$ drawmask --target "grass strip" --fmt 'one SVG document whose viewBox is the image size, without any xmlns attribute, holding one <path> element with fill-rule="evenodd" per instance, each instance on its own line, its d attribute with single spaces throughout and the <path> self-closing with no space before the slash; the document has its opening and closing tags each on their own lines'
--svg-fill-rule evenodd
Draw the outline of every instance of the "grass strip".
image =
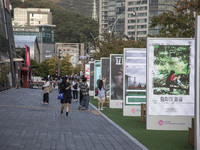
<svg viewBox="0 0 200 150">
<path fill-rule="evenodd" d="M 101 112 L 103 113 L 109 118 L 117 124 L 135 138 L 149 149 L 152 150 L 181 150 L 188 149 L 186 150 L 191 150 L 195 149 L 188 143 L 188 131 L 172 131 L 152 130 L 146 130 L 146 124 L 140 121 L 141 117 L 137 117 L 123 116 L 123 110 L 121 109 L 114 109 L 106 107 L 105 107 L 103 111 Z M 98 102 L 96 98 L 95 100 L 94 97 L 90 96 L 90 103 L 91 103 L 96 107 L 98 106 Z"/>
</svg>

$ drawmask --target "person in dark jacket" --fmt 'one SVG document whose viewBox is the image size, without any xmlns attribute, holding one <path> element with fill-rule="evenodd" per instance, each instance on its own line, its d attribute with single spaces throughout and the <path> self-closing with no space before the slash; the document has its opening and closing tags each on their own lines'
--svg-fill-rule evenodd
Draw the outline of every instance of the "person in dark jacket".
<svg viewBox="0 0 200 150">
<path fill-rule="evenodd" d="M 61 105 L 62 103 L 61 110 L 61 115 L 63 115 L 63 111 L 66 104 L 66 116 L 68 116 L 69 110 L 69 104 L 71 104 L 71 85 L 69 79 L 70 78 L 64 78 L 62 84 L 61 88 L 61 92 L 65 92 L 64 93 L 63 99 L 61 99 Z"/>
</svg>

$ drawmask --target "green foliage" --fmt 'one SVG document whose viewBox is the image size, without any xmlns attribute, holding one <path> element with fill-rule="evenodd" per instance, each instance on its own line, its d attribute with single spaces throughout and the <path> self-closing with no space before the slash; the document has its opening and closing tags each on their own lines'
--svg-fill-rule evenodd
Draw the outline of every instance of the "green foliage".
<svg viewBox="0 0 200 150">
<path fill-rule="evenodd" d="M 63 76 L 68 75 L 72 75 L 73 71 L 73 67 L 71 63 L 70 62 L 71 57 L 68 53 L 66 56 L 62 58 L 61 62 L 60 66 L 61 64 L 62 75 L 65 75 Z"/>
<path fill-rule="evenodd" d="M 30 62 L 31 60 L 30 65 L 31 69 L 33 73 L 33 74 L 38 75 L 38 74 L 40 71 L 40 66 L 36 61 L 31 59 Z"/>
<path fill-rule="evenodd" d="M 160 45 L 160 46 L 154 48 L 154 55 L 155 57 L 154 64 L 157 65 L 158 71 L 159 69 L 160 74 L 169 74 L 170 70 L 176 70 L 176 74 L 189 74 L 189 69 L 190 51 L 189 46 L 177 46 L 173 45 L 165 46 Z"/>
<path fill-rule="evenodd" d="M 195 35 L 195 18 L 192 12 L 195 11 L 198 15 L 200 11 L 200 4 L 199 0 L 190 1 L 186 0 L 178 0 L 177 4 L 173 7 L 175 7 L 174 12 L 165 12 L 159 15 L 152 18 L 152 23 L 149 28 L 161 27 L 161 29 L 158 35 L 156 36 L 161 37 L 194 37 Z"/>
<path fill-rule="evenodd" d="M 100 41 L 98 42 L 100 43 L 96 43 L 97 47 L 98 47 L 99 51 L 97 51 L 93 54 L 93 58 L 97 60 L 98 60 L 102 57 L 110 57 L 110 54 L 123 54 L 123 49 L 126 48 L 145 48 L 146 46 L 146 40 L 142 39 L 137 41 L 129 40 L 126 41 L 121 39 L 117 39 L 113 37 L 109 37 L 108 40 L 109 38 L 108 42 Z"/>
<path fill-rule="evenodd" d="M 49 59 L 45 60 L 41 63 L 40 64 L 40 69 L 39 76 L 43 77 L 47 77 L 49 74 L 48 60 Z"/>
</svg>

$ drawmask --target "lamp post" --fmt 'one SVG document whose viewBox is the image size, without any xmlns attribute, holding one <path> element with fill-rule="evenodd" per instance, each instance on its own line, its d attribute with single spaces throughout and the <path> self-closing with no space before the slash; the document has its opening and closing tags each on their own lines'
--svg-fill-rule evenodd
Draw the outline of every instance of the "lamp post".
<svg viewBox="0 0 200 150">
<path fill-rule="evenodd" d="M 137 41 L 137 13 L 135 12 L 133 12 L 133 16 L 134 15 L 136 19 L 135 20 L 135 41 Z"/>
<path fill-rule="evenodd" d="M 58 76 L 60 76 L 60 49 L 58 49 Z"/>
<path fill-rule="evenodd" d="M 114 24 L 113 25 L 110 33 L 112 34 L 115 26 L 118 20 L 126 11 L 126 10 L 120 14 L 114 22 Z"/>
<path fill-rule="evenodd" d="M 135 16 L 135 41 L 137 41 L 137 15 L 136 8 L 135 6 L 135 11 L 133 12 L 133 16 Z M 141 5 L 143 1 L 144 0 L 141 0 L 140 3 L 139 7 L 137 8 L 140 9 Z"/>
</svg>

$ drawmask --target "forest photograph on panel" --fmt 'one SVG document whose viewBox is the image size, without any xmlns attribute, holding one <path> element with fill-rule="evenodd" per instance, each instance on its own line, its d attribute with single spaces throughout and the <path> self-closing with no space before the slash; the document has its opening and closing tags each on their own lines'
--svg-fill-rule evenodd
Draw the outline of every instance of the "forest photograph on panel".
<svg viewBox="0 0 200 150">
<path fill-rule="evenodd" d="M 154 60 L 153 81 L 153 94 L 156 95 L 189 95 L 189 86 L 190 66 L 190 46 L 188 45 L 154 45 Z"/>
</svg>

